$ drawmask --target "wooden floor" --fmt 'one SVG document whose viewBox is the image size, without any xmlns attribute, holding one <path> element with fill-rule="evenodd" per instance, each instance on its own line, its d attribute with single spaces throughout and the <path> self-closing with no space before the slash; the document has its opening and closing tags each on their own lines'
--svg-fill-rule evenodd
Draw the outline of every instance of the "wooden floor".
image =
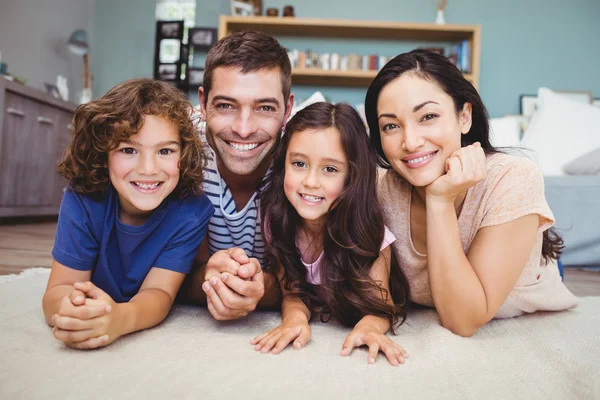
<svg viewBox="0 0 600 400">
<path fill-rule="evenodd" d="M 14 274 L 33 267 L 50 267 L 52 262 L 51 252 L 53 245 L 56 226 L 56 221 L 25 223 L 18 221 L 19 223 L 0 221 L 0 275 Z M 568 268 L 565 272 L 565 284 L 576 296 L 600 296 L 600 272 L 585 271 Z"/>
</svg>

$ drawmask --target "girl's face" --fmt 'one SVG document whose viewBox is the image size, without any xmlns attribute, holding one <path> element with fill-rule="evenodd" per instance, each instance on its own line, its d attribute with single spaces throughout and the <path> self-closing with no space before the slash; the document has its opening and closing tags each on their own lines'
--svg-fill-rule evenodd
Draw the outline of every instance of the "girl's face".
<svg viewBox="0 0 600 400">
<path fill-rule="evenodd" d="M 117 148 L 108 154 L 108 168 L 110 180 L 119 195 L 120 207 L 120 217 L 122 222 L 131 225 L 139 225 L 149 216 L 176 187 L 179 180 L 180 139 L 178 128 L 174 123 L 154 115 L 146 115 L 141 129 L 126 141 L 121 142 Z"/>
<path fill-rule="evenodd" d="M 284 190 L 288 200 L 303 219 L 315 223 L 323 223 L 332 204 L 343 191 L 345 182 L 349 172 L 349 165 L 342 145 L 339 131 L 333 127 L 322 129 L 310 129 L 293 133 L 286 152 Z"/>
<path fill-rule="evenodd" d="M 453 99 L 437 84 L 419 77 L 411 73 L 405 73 L 384 87 L 379 96 L 377 106 L 382 149 L 392 168 L 414 186 L 422 187 L 430 184 L 445 173 L 445 162 L 453 152 L 461 148 L 461 135 L 469 132 L 471 125 L 471 104 L 466 103 L 461 112 L 457 115 Z"/>
</svg>

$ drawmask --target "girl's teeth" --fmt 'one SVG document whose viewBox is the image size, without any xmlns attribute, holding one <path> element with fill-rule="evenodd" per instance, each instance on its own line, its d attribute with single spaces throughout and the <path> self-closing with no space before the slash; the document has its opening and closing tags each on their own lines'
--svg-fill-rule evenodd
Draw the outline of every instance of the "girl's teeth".
<svg viewBox="0 0 600 400">
<path fill-rule="evenodd" d="M 323 198 L 319 197 L 311 196 L 307 195 L 301 194 L 301 197 L 306 200 L 310 202 L 318 202 Z"/>
<path fill-rule="evenodd" d="M 432 157 L 435 153 L 432 153 L 426 156 L 425 156 L 410 160 L 407 161 L 407 163 L 412 164 L 414 164 L 422 162 Z"/>
<path fill-rule="evenodd" d="M 156 188 L 159 184 L 158 182 L 154 184 L 145 184 L 137 182 L 134 182 L 137 186 L 143 189 L 152 189 Z"/>
<path fill-rule="evenodd" d="M 259 145 L 258 143 L 250 144 L 238 144 L 233 142 L 229 142 L 230 146 L 237 150 L 242 151 L 247 151 L 251 150 L 255 148 Z"/>
</svg>

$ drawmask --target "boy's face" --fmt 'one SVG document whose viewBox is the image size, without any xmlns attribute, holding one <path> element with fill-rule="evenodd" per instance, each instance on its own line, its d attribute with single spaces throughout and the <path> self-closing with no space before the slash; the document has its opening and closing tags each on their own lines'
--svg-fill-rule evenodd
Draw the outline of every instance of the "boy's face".
<svg viewBox="0 0 600 400">
<path fill-rule="evenodd" d="M 205 99 L 203 88 L 199 89 L 199 98 L 203 116 L 207 122 L 206 139 L 217 155 L 220 168 L 236 175 L 249 176 L 270 161 L 267 157 L 279 141 L 282 127 L 288 116 L 293 105 L 293 95 L 284 100 L 280 72 L 279 68 L 265 69 L 244 73 L 237 67 L 218 67 L 213 71 L 212 86 L 207 99 Z"/>
<path fill-rule="evenodd" d="M 131 136 L 127 141 L 121 142 L 117 148 L 108 154 L 108 168 L 110 180 L 119 195 L 120 207 L 119 217 L 123 223 L 131 225 L 141 225 L 147 218 L 177 186 L 180 174 L 179 163 L 181 150 L 178 128 L 174 123 L 157 116 L 145 115 L 143 127 L 136 134 Z"/>
</svg>

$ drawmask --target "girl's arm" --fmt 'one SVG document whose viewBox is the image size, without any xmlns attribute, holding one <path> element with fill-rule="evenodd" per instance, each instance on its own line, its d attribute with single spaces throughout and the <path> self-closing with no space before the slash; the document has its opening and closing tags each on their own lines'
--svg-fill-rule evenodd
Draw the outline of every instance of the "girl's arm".
<svg viewBox="0 0 600 400">
<path fill-rule="evenodd" d="M 275 354 L 280 353 L 292 340 L 294 349 L 300 349 L 310 340 L 311 332 L 309 322 L 311 313 L 309 309 L 299 297 L 288 293 L 285 289 L 283 283 L 283 268 L 280 263 L 278 266 L 277 275 L 280 285 L 281 292 L 283 296 L 282 303 L 282 324 L 278 327 L 260 335 L 254 338 L 250 343 L 255 345 L 255 350 L 265 354 L 270 351 Z"/>
<path fill-rule="evenodd" d="M 515 285 L 525 266 L 535 243 L 539 220 L 538 215 L 533 214 L 499 225 L 482 228 L 477 233 L 466 256 L 462 247 L 455 208 L 453 204 L 435 202 L 427 199 L 427 244 L 429 281 L 435 306 L 439 314 L 442 325 L 456 334 L 463 336 L 471 336 L 482 326 L 494 317 Z"/>
<path fill-rule="evenodd" d="M 389 319 L 371 315 L 366 315 L 359 321 L 343 343 L 341 355 L 346 356 L 350 354 L 355 347 L 359 347 L 365 345 L 369 347 L 368 363 L 374 363 L 379 351 L 384 353 L 392 365 L 396 366 L 403 362 L 408 356 L 405 350 L 394 341 L 384 335 L 390 328 L 390 324 Z M 370 276 L 380 287 L 386 291 L 383 293 L 378 290 L 374 293 L 378 296 L 387 296 L 381 298 L 389 304 L 394 305 L 393 300 L 390 294 L 389 279 L 390 275 L 391 249 L 391 244 L 381 251 L 380 255 L 373 265 L 370 272 Z"/>
</svg>

